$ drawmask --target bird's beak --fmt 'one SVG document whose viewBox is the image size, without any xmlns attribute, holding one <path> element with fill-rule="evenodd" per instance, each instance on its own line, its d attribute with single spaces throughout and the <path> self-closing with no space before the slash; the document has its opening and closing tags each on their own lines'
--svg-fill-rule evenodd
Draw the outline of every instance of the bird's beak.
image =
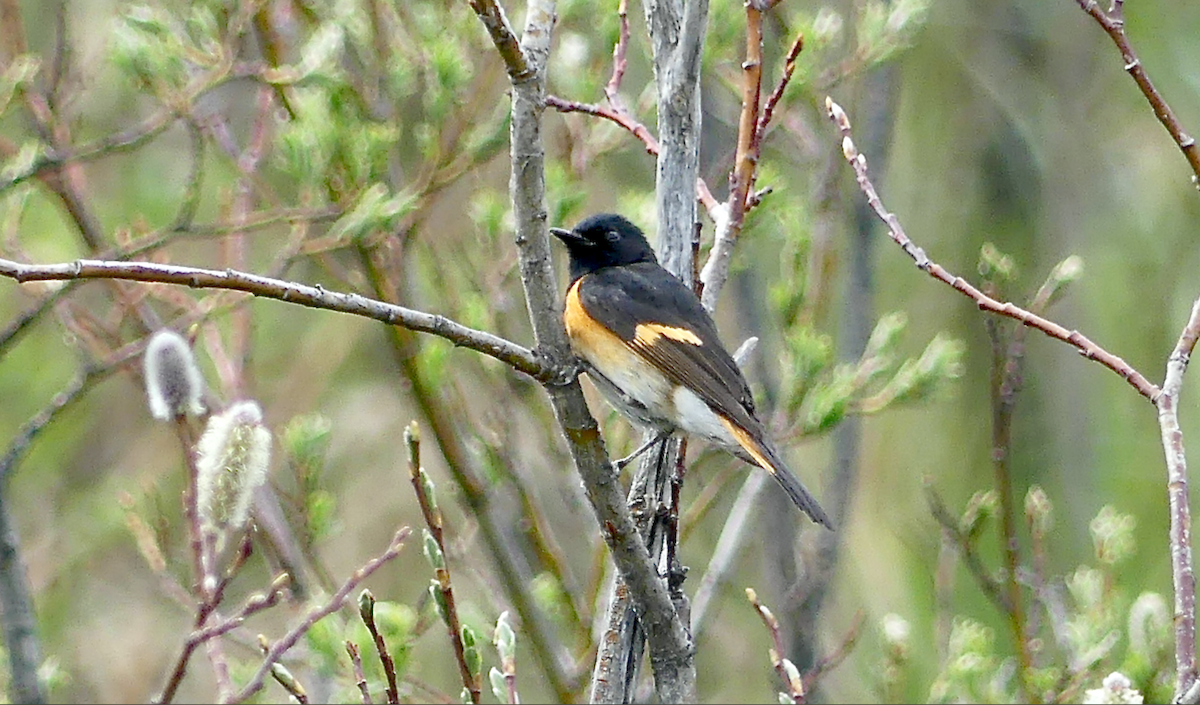
<svg viewBox="0 0 1200 705">
<path fill-rule="evenodd" d="M 554 227 L 550 227 L 549 232 L 556 237 L 561 240 L 564 244 L 569 246 L 582 245 L 586 244 L 586 240 L 570 230 Z"/>
</svg>

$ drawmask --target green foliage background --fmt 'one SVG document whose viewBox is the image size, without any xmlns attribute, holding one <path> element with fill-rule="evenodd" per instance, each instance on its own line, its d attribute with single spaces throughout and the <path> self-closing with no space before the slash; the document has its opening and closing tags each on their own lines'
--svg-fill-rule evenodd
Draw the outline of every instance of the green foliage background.
<svg viewBox="0 0 1200 705">
<path fill-rule="evenodd" d="M 1184 161 L 1127 76 L 1108 37 L 1070 0 L 986 3 L 934 0 L 900 48 L 885 58 L 895 101 L 892 134 L 876 172 L 885 201 L 931 258 L 972 281 L 981 245 L 991 241 L 1017 263 L 1008 294 L 1021 303 L 1067 255 L 1081 255 L 1086 273 L 1050 312 L 1157 381 L 1200 286 L 1200 250 L 1194 246 L 1200 202 Z M 371 293 L 362 252 L 399 232 L 402 303 L 531 343 L 507 216 L 507 78 L 467 3 L 400 3 L 390 62 L 370 65 L 368 102 L 347 95 L 337 66 L 371 43 L 362 20 L 378 2 L 288 3 L 307 49 L 278 85 L 295 85 L 292 122 L 278 130 L 260 177 L 281 202 L 337 212 L 314 226 L 327 240 L 290 260 L 286 278 Z M 400 430 L 423 413 L 400 369 L 409 364 L 451 414 L 450 425 L 497 488 L 522 475 L 545 512 L 545 522 L 584 585 L 595 579 L 596 533 L 539 388 L 491 361 L 433 338 L 406 339 L 400 355 L 380 324 L 266 301 L 250 301 L 253 325 L 245 385 L 278 435 L 297 414 L 319 413 L 329 421 L 326 463 L 306 510 L 331 575 L 343 576 L 383 548 L 399 524 L 421 524 L 404 469 Z M 940 533 L 921 495 L 926 476 L 954 508 L 990 485 L 989 346 L 981 315 L 971 302 L 925 276 L 880 233 L 873 248 L 876 316 L 899 310 L 908 320 L 896 354 L 916 357 L 939 332 L 964 342 L 961 376 L 924 401 L 865 418 L 861 468 L 819 642 L 832 650 L 861 612 L 865 626 L 849 659 L 821 683 L 830 701 L 931 698 L 947 618 L 965 614 L 992 629 L 1001 652 L 1010 651 L 1002 621 L 962 568 L 955 568 L 951 605 L 936 604 Z M 189 615 L 164 596 L 130 536 L 120 498 L 126 494 L 181 559 L 179 453 L 170 430 L 151 423 L 134 376 L 122 372 L 100 383 L 39 436 L 8 490 L 29 564 L 45 649 L 64 674 L 51 695 L 66 701 L 138 701 L 155 692 L 188 627 Z M 1154 409 L 1115 374 L 1032 332 L 1013 436 L 1012 466 L 1019 495 L 1037 483 L 1054 504 L 1048 556 L 1056 576 L 1096 562 L 1089 524 L 1105 504 L 1136 518 L 1131 553 L 1111 571 L 1127 602 L 1147 590 L 1170 596 L 1165 477 Z M 752 216 L 718 317 L 728 344 L 762 335 L 756 383 L 786 397 L 788 352 L 785 314 L 811 247 L 814 178 L 840 146 L 818 108 L 828 91 L 857 118 L 861 84 L 856 76 L 825 86 L 820 71 L 846 55 L 810 4 L 785 0 L 767 31 L 768 80 L 797 27 L 809 27 L 810 46 L 765 153 L 761 183 L 776 189 Z M 146 46 L 205 36 L 209 18 L 226 18 L 226 2 L 154 3 L 136 8 L 104 0 L 67 2 L 72 100 L 63 108 L 77 142 L 93 140 L 135 124 L 178 88 L 181 68 Z M 632 137 L 592 118 L 546 112 L 552 224 L 570 223 L 589 211 L 619 209 L 650 226 L 655 163 Z M 138 234 L 175 222 L 192 170 L 189 133 L 177 124 L 141 148 L 86 164 L 87 192 L 110 242 L 123 229 Z M 777 685 L 767 657 L 768 639 L 741 592 L 762 582 L 762 557 L 751 540 L 698 648 L 699 689 L 705 702 L 772 701 Z M 1129 33 L 1156 85 L 1193 133 L 1200 131 L 1200 5 L 1151 0 L 1126 5 Z M 71 378 L 80 358 L 72 337 L 48 317 L 0 357 L 0 442 L 4 443 Z M 704 176 L 722 198 L 740 99 L 741 4 L 713 0 L 705 79 Z M 550 90 L 571 100 L 601 102 L 616 33 L 615 3 L 562 2 Z M 450 557 L 467 620 L 487 635 L 504 604 L 470 516 L 456 498 L 444 458 L 427 442 L 424 462 L 437 483 L 457 552 Z M 3 233 L 39 263 L 86 255 L 59 202 L 40 185 L 0 193 Z M 226 115 L 233 140 L 244 144 L 255 117 L 256 84 L 234 80 L 198 100 L 195 114 Z M 429 569 L 414 545 L 370 583 L 379 599 L 417 606 L 428 583 Z M 458 691 L 443 633 L 434 627 L 406 649 L 409 672 L 446 693 Z M 238 177 L 235 161 L 209 148 L 194 223 L 221 220 Z M 643 120 L 654 125 L 641 7 L 630 7 L 635 36 L 622 94 Z M 684 546 L 684 562 L 701 573 L 738 485 L 730 483 Z M 912 646 L 898 681 L 885 686 L 880 621 L 891 612 L 910 621 Z M 56 2 L 19 1 L 30 50 L 46 65 L 53 50 Z M 223 267 L 214 238 L 193 227 L 168 249 L 175 263 Z M 817 495 L 832 443 L 823 435 L 795 445 L 791 457 Z M 274 226 L 248 236 L 248 269 L 261 272 L 285 246 L 287 229 Z M 20 151 L 36 138 L 17 102 L 0 116 L 0 138 Z M 517 677 L 527 702 L 552 697 L 520 640 Z M 837 341 L 841 277 L 811 334 Z M 0 317 L 8 322 L 32 303 L 24 289 L 0 283 Z M 74 296 L 98 317 L 115 315 L 100 283 L 88 283 Z M 728 461 L 707 455 L 688 478 L 692 498 Z M 602 416 L 614 453 L 635 443 L 623 420 Z M 760 535 L 796 518 L 772 500 L 758 518 Z M 1181 404 L 1185 438 L 1196 436 L 1194 374 Z M 199 659 L 184 697 L 204 698 L 212 687 Z M 255 563 L 242 591 L 266 585 L 266 569 Z M 278 633 L 286 607 L 251 628 Z M 840 164 L 845 203 L 862 198 Z M 840 233 L 831 260 L 840 269 L 848 257 Z M 985 557 L 995 565 L 997 541 L 984 540 Z M 298 486 L 276 467 L 285 494 Z M 345 56 L 326 49 L 331 42 L 353 47 Z M 4 170 L 20 168 L 19 154 L 6 156 Z M 332 16 L 346 36 L 329 37 Z"/>
</svg>

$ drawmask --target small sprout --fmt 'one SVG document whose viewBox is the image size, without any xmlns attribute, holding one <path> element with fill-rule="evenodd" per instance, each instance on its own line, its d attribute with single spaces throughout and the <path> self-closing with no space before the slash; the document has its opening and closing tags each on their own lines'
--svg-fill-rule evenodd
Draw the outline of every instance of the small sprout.
<svg viewBox="0 0 1200 705">
<path fill-rule="evenodd" d="M 431 512 L 435 518 L 440 518 L 436 498 L 435 485 L 429 477 L 424 468 L 420 468 L 418 471 L 420 481 Z"/>
<path fill-rule="evenodd" d="M 144 374 L 149 407 L 153 417 L 164 421 L 190 415 L 195 416 L 203 413 L 204 409 L 201 399 L 204 388 L 203 379 L 189 344 L 183 336 L 169 329 L 164 329 L 154 333 L 147 346 L 144 357 Z"/>
<path fill-rule="evenodd" d="M 461 628 L 461 636 L 464 648 L 464 657 L 470 672 L 474 677 L 478 677 L 482 673 L 483 659 L 482 651 L 478 648 L 478 639 L 474 629 L 464 624 Z"/>
<path fill-rule="evenodd" d="M 1051 278 L 1063 285 L 1071 283 L 1077 280 L 1083 275 L 1084 267 L 1082 258 L 1077 255 L 1071 255 L 1058 264 L 1051 273 Z"/>
<path fill-rule="evenodd" d="M 442 571 L 445 567 L 445 562 L 443 553 L 435 538 L 428 529 L 423 529 L 423 552 L 426 559 L 436 571 Z"/>
<path fill-rule="evenodd" d="M 1115 565 L 1132 555 L 1136 547 L 1134 533 L 1136 526 L 1136 519 L 1132 515 L 1119 513 L 1112 505 L 1105 505 L 1089 524 L 1089 529 L 1092 535 L 1096 559 L 1107 565 Z"/>
<path fill-rule="evenodd" d="M 509 698 L 508 693 L 508 688 L 505 676 L 500 670 L 495 667 L 491 667 L 489 671 L 489 680 L 494 696 L 501 702 L 508 702 Z"/>
<path fill-rule="evenodd" d="M 842 150 L 845 159 L 853 165 L 859 159 L 860 155 L 850 136 L 844 136 L 842 144 Z"/>
<path fill-rule="evenodd" d="M 263 424 L 261 408 L 254 401 L 241 401 L 210 417 L 207 427 L 197 446 L 197 499 L 198 513 L 205 531 L 223 540 L 227 534 L 241 529 L 248 519 L 253 494 L 266 480 L 270 459 L 271 434 Z"/>
<path fill-rule="evenodd" d="M 984 280 L 993 283 L 999 283 L 1011 281 L 1016 274 L 1016 267 L 1012 257 L 1002 252 L 993 244 L 986 241 L 981 247 L 978 265 L 978 272 Z"/>
<path fill-rule="evenodd" d="M 970 499 L 960 521 L 960 530 L 965 534 L 973 537 L 982 529 L 987 519 L 994 514 L 998 504 L 998 498 L 994 490 L 977 491 Z"/>
<path fill-rule="evenodd" d="M 827 96 L 825 102 L 827 112 L 838 128 L 842 131 L 848 131 L 850 128 L 850 123 L 847 115 L 840 105 L 833 101 L 832 98 Z M 852 159 L 848 155 L 847 160 Z M 843 145 L 845 150 L 845 141 Z"/>
<path fill-rule="evenodd" d="M 781 666 L 786 676 L 790 690 L 794 693 L 803 693 L 803 683 L 798 669 L 791 660 L 786 658 L 781 660 Z"/>
<path fill-rule="evenodd" d="M 361 618 L 365 622 L 373 620 L 374 609 L 376 602 L 372 592 L 368 589 L 364 589 L 360 594 L 358 601 L 359 610 Z"/>
<path fill-rule="evenodd" d="M 1046 536 L 1053 525 L 1052 504 L 1044 489 L 1034 484 L 1029 490 L 1025 500 L 1025 513 L 1033 534 L 1040 536 Z"/>
<path fill-rule="evenodd" d="M 503 664 L 507 665 L 511 660 L 515 659 L 516 637 L 515 632 L 509 622 L 509 613 L 506 609 L 500 614 L 494 631 L 493 642 L 495 646 Z"/>
<path fill-rule="evenodd" d="M 428 590 L 437 611 L 440 617 L 447 625 L 449 624 L 448 609 L 446 604 L 445 597 L 442 591 L 440 584 L 437 580 L 432 580 Z"/>
<path fill-rule="evenodd" d="M 1143 694 L 1133 688 L 1130 679 L 1119 672 L 1114 671 L 1104 678 L 1101 688 L 1087 690 L 1084 696 L 1083 703 L 1090 704 L 1139 704 L 1144 702 Z"/>
<path fill-rule="evenodd" d="M 302 697 L 307 695 L 306 690 L 295 677 L 286 667 L 276 661 L 271 667 L 273 677 L 286 689 L 295 696 Z"/>
</svg>

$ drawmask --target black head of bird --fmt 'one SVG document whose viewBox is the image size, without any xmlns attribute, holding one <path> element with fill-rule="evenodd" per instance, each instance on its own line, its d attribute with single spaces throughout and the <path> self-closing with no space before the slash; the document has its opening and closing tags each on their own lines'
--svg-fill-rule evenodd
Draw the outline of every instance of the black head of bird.
<svg viewBox="0 0 1200 705">
<path fill-rule="evenodd" d="M 550 232 L 557 237 L 566 245 L 570 258 L 570 276 L 573 281 L 583 275 L 610 266 L 618 266 L 646 262 L 657 262 L 654 252 L 642 231 L 627 219 L 617 214 L 603 213 L 590 216 L 581 221 L 571 230 L 550 227 Z"/>
</svg>

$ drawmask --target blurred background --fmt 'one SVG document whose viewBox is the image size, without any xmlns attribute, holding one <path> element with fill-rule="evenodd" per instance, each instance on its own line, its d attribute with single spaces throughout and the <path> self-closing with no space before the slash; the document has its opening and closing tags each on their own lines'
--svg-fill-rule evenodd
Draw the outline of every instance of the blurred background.
<svg viewBox="0 0 1200 705">
<path fill-rule="evenodd" d="M 766 15 L 764 93 L 773 87 L 797 32 L 806 43 L 763 150 L 758 186 L 772 188 L 749 218 L 717 316 L 727 345 L 762 337 L 747 372 L 804 482 L 824 499 L 838 476 L 850 479 L 834 564 L 821 564 L 817 532 L 767 486 L 697 642 L 702 702 L 775 702 L 779 685 L 767 653 L 771 640 L 743 594 L 749 586 L 783 616 L 811 602 L 816 565 L 833 565 L 813 628 L 787 637 L 795 660 L 826 658 L 856 634 L 843 663 L 821 677 L 817 699 L 834 702 L 1014 699 L 1009 625 L 947 545 L 922 489 L 928 483 L 958 517 L 976 493 L 992 489 L 993 351 L 984 317 L 971 301 L 922 273 L 859 209 L 863 201 L 822 108 L 827 94 L 846 107 L 885 203 L 934 261 L 982 287 L 979 260 L 986 242 L 1008 257 L 1012 276 L 994 278 L 1003 298 L 1025 304 L 1060 261 L 1077 254 L 1084 268 L 1047 315 L 1116 354 L 1157 384 L 1200 286 L 1200 250 L 1193 246 L 1200 206 L 1191 172 L 1097 24 L 1072 0 L 836 2 L 823 6 L 787 0 Z M 584 697 L 609 571 L 602 542 L 540 385 L 487 357 L 364 319 L 232 294 L 141 284 L 0 284 L 0 443 L 12 462 L 4 491 L 27 565 L 54 701 L 143 702 L 158 692 L 192 622 L 191 609 L 171 597 L 163 582 L 186 584 L 188 564 L 179 498 L 184 476 L 180 445 L 169 425 L 153 422 L 145 405 L 135 348 L 156 318 L 193 336 L 215 409 L 237 398 L 257 399 L 276 438 L 271 485 L 306 554 L 314 591 L 327 590 L 384 548 L 397 527 L 423 525 L 408 477 L 401 432 L 414 419 L 422 426 L 422 455 L 446 515 L 449 562 L 463 619 L 488 636 L 501 610 L 513 610 L 518 636 L 518 685 L 527 702 Z M 3 257 L 41 263 L 113 256 L 241 270 L 367 295 L 446 316 L 532 347 L 508 208 L 508 77 L 467 3 L 418 0 L 147 2 L 0 0 L 0 232 Z M 1116 374 L 1031 330 L 1008 448 L 1024 566 L 1050 586 L 1029 612 L 1039 616 L 1047 692 L 1094 686 L 1114 668 L 1138 671 L 1161 698 L 1162 651 L 1133 627 L 1144 592 L 1171 599 L 1164 464 L 1154 407 Z M 545 112 L 550 224 L 566 226 L 597 210 L 619 210 L 654 232 L 654 160 L 634 136 L 595 116 Z M 432 571 L 414 541 L 367 585 L 394 609 L 393 634 L 412 701 L 457 699 L 460 686 L 444 632 L 425 596 Z M 1200 132 L 1200 6 L 1151 0 L 1126 7 L 1128 33 L 1155 85 L 1191 133 Z M 717 199 L 725 198 L 737 128 L 745 23 L 742 4 L 712 0 L 704 65 L 702 174 Z M 618 32 L 617 2 L 560 2 L 548 90 L 563 100 L 603 104 Z M 693 445 L 685 493 L 685 591 L 695 591 L 746 474 L 744 465 Z M 357 702 L 352 678 L 327 647 L 356 629 L 350 613 L 335 616 L 294 655 L 328 699 Z M 654 131 L 652 71 L 640 4 L 630 6 L 629 66 L 619 92 L 631 112 Z M 254 669 L 253 634 L 277 637 L 302 611 L 292 604 L 255 618 L 231 651 L 238 683 Z M 852 393 L 842 385 L 868 330 L 887 332 L 877 379 Z M 1050 498 L 1053 524 L 1034 554 L 1022 507 L 1033 485 Z M 592 395 L 612 455 L 623 455 L 639 443 L 629 426 Z M 544 620 L 551 659 L 538 656 L 512 597 L 520 588 Z M 99 153 L 20 181 L 40 155 L 100 144 Z M 238 598 L 268 585 L 271 570 L 259 551 L 230 587 Z M 180 699 L 211 698 L 212 674 L 198 653 Z M 991 572 L 1001 568 L 995 517 L 979 526 L 978 554 Z M 1119 558 L 1098 550 L 1112 530 L 1092 521 L 1107 504 L 1118 512 Z M 1185 439 L 1196 435 L 1194 374 L 1180 405 Z M 156 574 L 136 536 L 159 545 L 168 566 Z M 1087 593 L 1081 565 L 1104 572 L 1098 592 Z M 26 450 L 20 443 L 28 424 L 53 411 Z M 839 442 L 857 457 L 850 476 L 839 464 Z M 1041 605 L 1058 603 L 1067 614 L 1057 626 Z M 514 26 L 523 25 L 523 6 L 505 5 Z M 712 240 L 705 217 L 701 256 Z"/>
</svg>

